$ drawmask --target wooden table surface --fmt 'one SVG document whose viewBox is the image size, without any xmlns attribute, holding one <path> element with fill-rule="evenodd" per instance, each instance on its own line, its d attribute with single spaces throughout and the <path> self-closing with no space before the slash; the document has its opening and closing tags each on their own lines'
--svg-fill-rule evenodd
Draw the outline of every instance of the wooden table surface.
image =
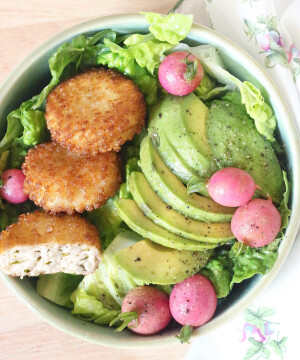
<svg viewBox="0 0 300 360">
<path fill-rule="evenodd" d="M 23 1 L 17 0 L 0 0 L 0 84 L 4 80 L 17 64 L 35 48 L 50 37 L 68 27 L 92 18 L 121 13 L 132 13 L 140 11 L 151 11 L 165 13 L 175 5 L 176 0 L 75 0 L 27 0 Z M 103 347 L 87 343 L 65 334 L 45 323 L 34 314 L 18 299 L 13 294 L 0 279 L 0 359 L 36 360 L 45 359 L 90 359 L 103 359 L 107 360 L 114 359 L 183 359 L 188 349 L 188 345 L 181 345 L 151 350 L 126 350 Z"/>
</svg>

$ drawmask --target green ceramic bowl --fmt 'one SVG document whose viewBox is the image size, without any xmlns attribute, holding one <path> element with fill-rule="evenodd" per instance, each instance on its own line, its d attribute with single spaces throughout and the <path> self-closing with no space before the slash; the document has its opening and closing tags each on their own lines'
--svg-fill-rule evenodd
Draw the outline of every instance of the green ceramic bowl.
<svg viewBox="0 0 300 360">
<path fill-rule="evenodd" d="M 2 86 L 0 90 L 0 109 L 1 129 L 4 133 L 6 116 L 12 110 L 19 107 L 21 102 L 40 92 L 49 79 L 48 59 L 58 46 L 65 42 L 82 33 L 91 34 L 103 29 L 109 28 L 124 33 L 147 32 L 148 26 L 143 16 L 130 14 L 105 17 L 86 22 L 73 27 L 57 35 L 45 43 L 29 55 L 13 72 Z M 284 100 L 271 79 L 257 62 L 238 46 L 223 36 L 203 26 L 194 24 L 186 41 L 193 45 L 209 43 L 216 46 L 220 51 L 228 70 L 242 80 L 249 80 L 261 89 L 262 93 L 272 106 L 278 120 L 278 129 L 283 142 L 286 146 L 287 156 L 287 169 L 293 184 L 300 184 L 300 150 L 297 129 Z M 100 345 L 131 348 L 170 345 L 179 342 L 173 336 L 178 333 L 178 329 L 167 329 L 158 335 L 146 337 L 139 336 L 129 331 L 115 333 L 113 329 L 89 323 L 71 315 L 69 311 L 52 303 L 41 297 L 36 293 L 34 280 L 13 278 L 2 274 L 2 278 L 29 308 L 50 324 L 71 335 Z M 193 337 L 200 337 L 218 328 L 237 315 L 264 289 L 276 275 L 282 266 L 291 248 L 298 229 L 300 208 L 299 195 L 299 186 L 294 186 L 291 200 L 292 214 L 286 235 L 280 247 L 279 257 L 272 271 L 264 277 L 256 276 L 236 286 L 230 294 L 218 308 L 212 320 L 207 324 L 195 330 Z"/>
</svg>

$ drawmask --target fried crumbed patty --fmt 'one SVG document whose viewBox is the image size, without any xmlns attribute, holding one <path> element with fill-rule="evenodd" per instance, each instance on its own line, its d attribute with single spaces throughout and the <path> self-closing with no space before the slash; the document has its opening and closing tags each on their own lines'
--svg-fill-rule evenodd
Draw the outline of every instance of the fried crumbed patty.
<svg viewBox="0 0 300 360">
<path fill-rule="evenodd" d="M 38 145 L 34 148 L 29 150 L 22 168 L 26 178 L 24 184 L 24 191 L 35 204 L 54 214 L 61 212 L 66 212 L 69 214 L 86 210 L 90 211 L 103 205 L 119 188 L 121 181 L 120 159 L 118 154 L 112 151 L 95 155 L 80 155 L 72 152 L 53 142 Z"/>
<path fill-rule="evenodd" d="M 40 274 L 47 274 L 61 272 L 81 274 L 85 275 L 94 272 L 98 266 L 100 259 L 100 251 L 101 247 L 99 235 L 95 226 L 91 224 L 88 220 L 78 215 L 70 215 L 64 214 L 55 216 L 41 211 L 37 211 L 30 214 L 24 214 L 19 217 L 18 223 L 11 225 L 0 234 L 0 268 L 5 273 L 14 276 L 36 276 Z"/>
<path fill-rule="evenodd" d="M 132 139 L 135 134 L 140 132 L 144 124 L 146 111 L 143 95 L 133 81 L 113 70 L 102 68 L 94 69 L 77 75 L 59 84 L 48 96 L 46 106 L 46 117 L 47 125 L 51 133 L 52 139 L 59 143 L 64 147 L 72 151 L 82 154 L 94 154 L 112 150 L 119 151 L 122 144 L 126 141 Z"/>
</svg>

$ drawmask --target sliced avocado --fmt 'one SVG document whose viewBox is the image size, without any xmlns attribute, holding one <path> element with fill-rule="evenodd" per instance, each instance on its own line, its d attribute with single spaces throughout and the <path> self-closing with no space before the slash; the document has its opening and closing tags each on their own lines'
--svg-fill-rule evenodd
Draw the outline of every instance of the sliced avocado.
<svg viewBox="0 0 300 360">
<path fill-rule="evenodd" d="M 280 203 L 282 199 L 284 191 L 284 185 L 282 171 L 279 162 L 271 145 L 257 130 L 253 121 L 239 106 L 227 101 L 215 101 L 211 106 L 207 120 L 207 136 L 215 158 L 219 162 L 222 167 L 237 167 L 242 169 L 249 173 L 253 178 L 256 184 L 261 188 L 260 193 L 263 197 L 271 197 L 274 202 Z"/>
<path fill-rule="evenodd" d="M 165 204 L 155 193 L 150 186 L 145 177 L 141 172 L 134 172 L 130 174 L 129 183 L 130 191 L 134 200 L 147 217 L 160 226 L 176 234 L 193 240 L 216 243 L 226 242 L 234 237 L 231 231 L 231 226 L 229 222 L 225 223 L 209 223 L 196 221 L 182 215 Z"/>
<path fill-rule="evenodd" d="M 130 228 L 142 236 L 162 245 L 171 248 L 181 250 L 203 251 L 204 250 L 211 249 L 217 246 L 218 244 L 209 243 L 196 241 L 188 239 L 172 233 L 168 231 L 156 224 L 146 217 L 142 211 L 138 207 L 134 200 L 126 199 L 118 199 L 114 201 L 120 216 L 123 220 L 128 226 Z"/>
<path fill-rule="evenodd" d="M 132 278 L 148 283 L 163 285 L 175 284 L 197 273 L 201 268 L 205 266 L 213 251 L 214 250 L 209 250 L 196 252 L 191 251 L 171 249 L 154 243 L 150 240 L 146 239 L 124 249 L 116 254 L 114 258 L 121 268 L 127 272 Z"/>
<path fill-rule="evenodd" d="M 140 154 L 140 165 L 145 176 L 150 185 L 157 195 L 169 206 L 178 211 L 182 214 L 196 220 L 210 222 L 226 222 L 230 221 L 235 210 L 234 208 L 224 207 L 216 203 L 212 200 L 194 193 L 189 195 L 187 189 L 175 176 L 164 163 L 158 153 L 155 149 L 149 137 L 145 137 L 141 143 Z"/>
<path fill-rule="evenodd" d="M 148 129 L 149 135 L 154 145 L 157 149 L 162 158 L 165 163 L 169 168 L 176 176 L 180 180 L 186 185 L 192 182 L 196 182 L 200 179 L 199 175 L 192 169 L 178 153 L 177 148 L 172 145 L 167 138 L 163 126 L 161 108 L 162 108 L 161 101 L 153 108 L 149 116 L 149 122 Z"/>
<path fill-rule="evenodd" d="M 163 99 L 161 103 L 160 110 L 161 117 L 160 118 L 161 125 L 169 142 L 176 148 L 179 154 L 196 174 L 201 178 L 211 176 L 217 169 L 216 164 L 213 160 L 213 156 L 206 137 L 206 126 L 205 126 L 208 109 L 194 93 L 184 97 L 168 96 Z"/>
</svg>

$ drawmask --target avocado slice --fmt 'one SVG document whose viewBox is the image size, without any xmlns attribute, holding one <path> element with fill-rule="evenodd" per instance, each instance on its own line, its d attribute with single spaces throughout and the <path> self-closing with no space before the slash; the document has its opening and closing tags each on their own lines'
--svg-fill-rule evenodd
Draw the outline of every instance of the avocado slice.
<svg viewBox="0 0 300 360">
<path fill-rule="evenodd" d="M 196 221 L 184 216 L 167 206 L 155 193 L 150 186 L 145 177 L 141 172 L 134 172 L 130 174 L 129 183 L 129 188 L 134 200 L 147 217 L 160 226 L 176 234 L 193 240 L 216 243 L 226 242 L 234 237 L 231 231 L 231 226 L 229 222 L 225 223 L 209 223 Z"/>
<path fill-rule="evenodd" d="M 145 176 L 151 187 L 161 199 L 165 203 L 182 214 L 196 220 L 210 222 L 226 222 L 230 221 L 235 210 L 235 208 L 224 207 L 216 203 L 212 200 L 194 193 L 189 195 L 186 188 L 169 169 L 164 163 L 158 153 L 155 149 L 149 137 L 145 137 L 141 143 L 140 152 L 140 165 Z"/>
<path fill-rule="evenodd" d="M 181 250 L 185 250 L 200 251 L 215 248 L 218 244 L 209 243 L 190 240 L 181 236 L 172 233 L 168 231 L 156 224 L 146 217 L 142 211 L 138 207 L 134 200 L 126 199 L 118 199 L 114 201 L 118 211 L 119 215 L 128 226 L 130 228 L 142 236 L 162 245 L 171 248 Z"/>
<path fill-rule="evenodd" d="M 206 119 L 209 110 L 196 95 L 192 93 L 190 95 L 181 97 L 173 96 L 166 96 L 163 100 L 159 109 L 161 126 L 168 140 L 177 150 L 179 154 L 193 171 L 201 178 L 209 177 L 218 169 L 213 159 L 212 153 L 206 137 Z"/>
<path fill-rule="evenodd" d="M 207 136 L 214 156 L 222 167 L 237 167 L 242 169 L 249 173 L 253 178 L 255 182 L 261 189 L 259 192 L 261 196 L 266 197 L 270 196 L 274 202 L 280 203 L 283 197 L 284 189 L 284 184 L 282 172 L 279 162 L 269 141 L 259 134 L 252 119 L 242 110 L 240 106 L 234 104 L 227 101 L 214 101 L 210 109 L 207 120 Z"/>
<path fill-rule="evenodd" d="M 201 268 L 205 266 L 213 251 L 214 250 L 210 250 L 195 252 L 191 251 L 171 249 L 155 243 L 147 239 L 146 239 L 126 248 L 114 255 L 115 260 L 121 268 L 127 272 L 133 279 L 147 283 L 163 285 L 175 284 L 197 273 Z"/>
<path fill-rule="evenodd" d="M 148 131 L 150 137 L 154 145 L 165 163 L 169 168 L 176 176 L 176 177 L 186 185 L 192 182 L 196 182 L 201 179 L 197 173 L 192 169 L 178 153 L 177 148 L 172 145 L 166 136 L 163 126 L 162 117 L 162 101 L 153 108 L 149 116 L 149 120 Z"/>
</svg>

